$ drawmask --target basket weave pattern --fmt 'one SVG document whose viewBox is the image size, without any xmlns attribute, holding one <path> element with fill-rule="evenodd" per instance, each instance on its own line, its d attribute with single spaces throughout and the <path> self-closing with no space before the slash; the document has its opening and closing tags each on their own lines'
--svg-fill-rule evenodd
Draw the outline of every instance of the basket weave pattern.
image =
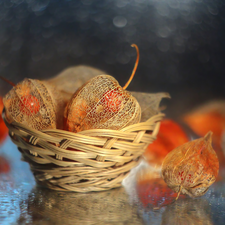
<svg viewBox="0 0 225 225">
<path fill-rule="evenodd" d="M 140 123 L 128 126 L 120 130 L 96 129 L 82 131 L 78 133 L 74 133 L 57 129 L 53 129 L 38 131 L 17 122 L 8 123 L 3 112 L 3 117 L 6 124 L 9 129 L 9 134 L 13 142 L 15 143 L 22 154 L 24 161 L 28 162 L 38 184 L 55 190 L 80 192 L 101 191 L 121 186 L 122 181 L 133 167 L 137 165 L 141 156 L 145 150 L 147 146 L 155 140 L 159 130 L 160 122 L 164 115 L 160 113 L 152 117 L 145 122 Z"/>
</svg>

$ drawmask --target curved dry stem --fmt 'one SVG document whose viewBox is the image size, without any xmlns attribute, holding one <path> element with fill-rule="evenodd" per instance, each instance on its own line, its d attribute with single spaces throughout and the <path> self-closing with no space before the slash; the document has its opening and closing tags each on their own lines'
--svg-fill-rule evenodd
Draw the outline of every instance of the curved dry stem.
<svg viewBox="0 0 225 225">
<path fill-rule="evenodd" d="M 135 64 L 131 75 L 129 79 L 123 88 L 124 90 L 128 87 L 134 76 L 137 69 L 137 68 L 139 61 L 139 49 L 137 45 L 136 44 L 132 44 L 131 46 L 136 48 L 137 54 L 137 56 Z"/>
<path fill-rule="evenodd" d="M 175 200 L 176 201 L 177 201 L 180 195 L 182 190 L 182 185 L 181 187 L 180 185 L 178 194 Z"/>
<path fill-rule="evenodd" d="M 15 86 L 16 86 L 14 83 L 5 78 L 1 76 L 0 77 L 0 78 L 9 84 L 14 87 Z"/>
</svg>

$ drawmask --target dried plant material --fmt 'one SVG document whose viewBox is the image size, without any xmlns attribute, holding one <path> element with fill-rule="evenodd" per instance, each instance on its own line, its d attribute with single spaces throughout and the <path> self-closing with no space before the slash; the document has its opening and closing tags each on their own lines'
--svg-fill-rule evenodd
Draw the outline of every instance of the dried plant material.
<svg viewBox="0 0 225 225">
<path fill-rule="evenodd" d="M 2 117 L 2 113 L 3 109 L 4 105 L 3 107 L 3 101 L 1 96 L 0 98 L 0 144 L 4 141 L 7 136 L 8 132 L 8 128 L 6 126 Z"/>
<path fill-rule="evenodd" d="M 161 121 L 159 132 L 155 141 L 149 145 L 145 151 L 144 156 L 146 160 L 148 163 L 156 168 L 161 168 L 162 163 L 167 154 L 174 149 L 179 146 L 189 141 L 187 134 L 184 131 L 180 125 L 171 119 L 165 119 Z"/>
<path fill-rule="evenodd" d="M 161 178 L 160 173 L 152 169 L 146 168 L 141 170 L 137 174 L 137 183 L 136 187 L 138 196 L 144 208 L 149 208 L 158 209 L 162 207 L 166 206 L 174 202 L 178 194 L 173 191 L 173 190 L 169 188 L 163 179 Z M 183 198 L 186 197 L 182 195 L 179 197 Z"/>
<path fill-rule="evenodd" d="M 195 197 L 204 195 L 207 191 L 210 185 L 215 181 L 218 174 L 219 164 L 217 156 L 211 145 L 212 140 L 212 132 L 208 132 L 205 137 L 194 140 L 184 144 L 175 149 L 169 153 L 164 160 L 162 166 L 162 176 L 165 181 L 170 188 L 176 192 L 178 192 L 178 198 L 180 193 L 186 194 L 191 197 Z"/>
<path fill-rule="evenodd" d="M 95 68 L 83 65 L 78 65 L 80 66 L 76 66 L 68 68 L 62 71 L 61 73 L 50 79 L 45 81 L 47 83 L 53 85 L 59 90 L 67 92 L 73 94 L 83 85 L 91 79 L 98 75 L 102 75 L 106 73 L 105 72 Z M 141 121 L 145 121 L 151 117 L 159 112 L 159 105 L 163 97 L 164 98 L 170 98 L 170 97 L 169 93 L 159 93 L 153 94 L 149 93 L 133 92 L 129 92 L 136 98 L 139 103 L 142 110 Z"/>
<path fill-rule="evenodd" d="M 38 80 L 30 79 L 26 79 L 14 86 L 6 95 L 3 99 L 5 109 L 6 117 L 10 123 L 14 121 L 24 124 L 35 129 L 40 130 L 44 129 L 51 128 L 55 129 L 57 127 L 62 129 L 63 123 L 63 109 L 68 101 L 70 95 L 57 91 L 55 87 Z"/>
<path fill-rule="evenodd" d="M 155 93 L 155 94 L 139 92 L 131 92 L 131 93 L 137 100 L 142 110 L 141 118 L 141 122 L 143 122 L 147 120 L 154 115 L 156 115 L 160 111 L 159 107 L 160 103 L 163 98 L 171 98 L 169 94 L 170 93 Z"/>
<path fill-rule="evenodd" d="M 183 116 L 183 120 L 197 135 L 202 136 L 204 136 L 210 129 L 213 133 L 212 137 L 213 143 L 220 147 L 221 145 L 221 140 L 223 132 L 225 128 L 225 101 L 220 100 L 222 101 L 213 101 L 205 104 L 199 107 L 188 113 Z"/>
<path fill-rule="evenodd" d="M 45 81 L 45 82 L 50 84 L 54 86 L 59 90 L 64 91 L 68 93 L 74 94 L 77 89 L 79 88 L 85 83 L 89 80 L 95 77 L 95 76 L 104 74 L 106 73 L 98 69 L 88 66 L 83 65 L 79 65 L 79 66 L 70 67 L 64 70 L 60 73 L 54 77 L 50 79 Z"/>
<path fill-rule="evenodd" d="M 100 75 L 93 78 L 85 84 L 76 92 L 67 106 L 64 114 L 65 122 L 65 129 L 74 132 L 78 132 L 83 130 L 94 129 L 110 129 L 117 130 L 129 125 L 134 124 L 140 122 L 141 116 L 141 109 L 139 104 L 135 98 L 131 94 L 125 90 L 131 81 L 136 71 L 139 59 L 139 51 L 137 45 L 132 45 L 132 47 L 135 47 L 137 51 L 137 57 L 135 65 L 132 74 L 130 78 L 123 88 L 119 84 L 116 79 L 111 76 L 107 75 Z"/>
<path fill-rule="evenodd" d="M 117 130 L 126 126 L 140 122 L 141 114 L 141 109 L 136 99 L 128 92 L 122 88 L 116 80 L 112 76 L 106 75 L 101 75 L 92 79 L 75 94 L 72 99 L 67 106 L 64 115 L 66 123 L 66 130 L 74 132 L 78 132 L 83 130 L 99 128 L 100 129 L 113 129 Z"/>
</svg>

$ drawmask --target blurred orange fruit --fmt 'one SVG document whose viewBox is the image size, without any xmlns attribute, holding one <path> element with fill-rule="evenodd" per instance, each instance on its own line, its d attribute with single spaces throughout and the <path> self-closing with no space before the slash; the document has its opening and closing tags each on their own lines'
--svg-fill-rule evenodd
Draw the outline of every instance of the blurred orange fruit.
<svg viewBox="0 0 225 225">
<path fill-rule="evenodd" d="M 7 160 L 2 156 L 0 156 L 0 173 L 8 173 L 10 170 L 10 165 L 8 161 L 9 160 Z"/>
<path fill-rule="evenodd" d="M 145 170 L 140 172 L 140 174 L 137 174 L 137 183 L 136 188 L 139 199 L 142 203 L 144 208 L 155 208 L 153 209 L 159 208 L 165 206 L 174 202 L 178 194 L 173 191 L 173 190 L 169 188 L 165 182 L 160 176 L 157 172 L 152 171 L 148 169 Z M 185 196 L 181 194 L 180 198 L 185 198 Z"/>
<path fill-rule="evenodd" d="M 2 117 L 3 106 L 4 108 L 3 103 L 2 97 L 0 97 L 0 144 L 4 141 L 7 136 L 8 133 L 8 129 L 5 124 Z"/>
<path fill-rule="evenodd" d="M 145 159 L 151 164 L 155 166 L 156 167 L 161 166 L 162 163 L 166 155 L 175 148 L 189 141 L 187 134 L 183 130 L 180 125 L 171 119 L 165 119 L 163 120 L 162 120 L 157 138 L 153 143 L 148 146 L 144 154 Z"/>
<path fill-rule="evenodd" d="M 222 146 L 223 136 L 225 133 L 225 101 L 214 101 L 205 104 L 184 115 L 182 119 L 195 133 L 201 137 L 205 136 L 205 135 L 208 131 L 212 131 L 213 132 L 212 139 L 213 144 L 219 160 L 221 164 L 225 164 L 225 159 L 224 154 L 222 150 Z"/>
<path fill-rule="evenodd" d="M 206 104 L 183 116 L 183 120 L 197 135 L 201 136 L 201 137 L 206 135 L 210 129 L 213 133 L 213 142 L 218 145 L 220 145 L 222 136 L 225 126 L 225 102 L 212 102 Z"/>
</svg>

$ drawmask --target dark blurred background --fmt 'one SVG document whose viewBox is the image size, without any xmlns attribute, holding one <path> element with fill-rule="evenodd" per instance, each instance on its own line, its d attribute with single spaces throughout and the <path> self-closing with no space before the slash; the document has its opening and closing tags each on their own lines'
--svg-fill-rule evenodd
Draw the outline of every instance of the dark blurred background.
<svg viewBox="0 0 225 225">
<path fill-rule="evenodd" d="M 206 101 L 219 98 L 224 98 L 225 94 L 224 72 L 225 66 L 225 1 L 217 0 L 79 0 L 0 0 L 0 75 L 16 83 L 26 77 L 41 79 L 55 75 L 67 67 L 82 64 L 89 65 L 104 70 L 108 74 L 113 75 L 123 86 L 131 74 L 136 57 L 136 50 L 129 46 L 133 43 L 138 44 L 140 51 L 140 63 L 136 74 L 128 89 L 133 91 L 156 92 L 167 91 L 173 96 L 168 105 L 167 114 L 175 117 L 195 106 Z M 0 95 L 4 95 L 11 87 L 0 80 Z"/>
</svg>

